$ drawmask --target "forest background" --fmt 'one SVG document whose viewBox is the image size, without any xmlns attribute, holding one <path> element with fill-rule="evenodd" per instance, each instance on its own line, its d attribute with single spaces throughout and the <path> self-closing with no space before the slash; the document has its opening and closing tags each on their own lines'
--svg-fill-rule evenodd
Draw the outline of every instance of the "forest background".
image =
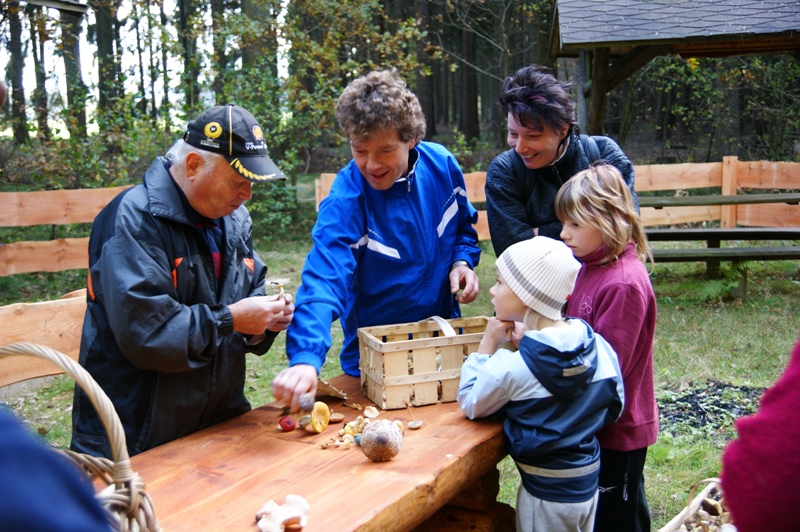
<svg viewBox="0 0 800 532">
<path fill-rule="evenodd" d="M 271 155 L 290 178 L 287 182 L 256 186 L 249 206 L 255 222 L 255 243 L 275 276 L 288 278 L 287 289 L 295 292 L 314 219 L 313 180 L 320 172 L 335 172 L 351 158 L 334 121 L 335 100 L 349 81 L 369 70 L 396 67 L 418 95 L 428 121 L 428 138 L 448 146 L 466 171 L 485 170 L 493 156 L 505 148 L 504 118 L 494 104 L 503 78 L 521 66 L 540 63 L 566 82 L 577 79 L 576 60 L 555 60 L 546 55 L 555 1 L 469 0 L 175 0 L 151 1 L 90 0 L 85 15 L 9 0 L 1 0 L 0 5 L 0 67 L 11 92 L 0 117 L 0 191 L 103 187 L 138 182 L 151 161 L 179 138 L 187 121 L 212 104 L 234 102 L 252 111 L 264 130 Z M 781 373 L 797 335 L 800 273 L 795 262 L 748 265 L 748 300 L 732 300 L 727 296 L 737 274 L 714 281 L 705 280 L 703 264 L 659 265 L 651 276 L 658 299 L 659 319 L 655 353 L 662 430 L 647 463 L 648 494 L 656 525 L 662 524 L 683 505 L 690 482 L 718 474 L 721 449 L 733 435 L 732 420 L 755 409 L 759 393 Z M 727 154 L 743 160 L 793 160 L 793 147 L 800 139 L 800 60 L 788 54 L 713 58 L 658 57 L 607 95 L 604 128 L 636 164 L 720 161 Z M 43 390 L 4 399 L 54 445 L 66 445 L 70 431 L 71 383 L 61 380 Z M 0 278 L 0 304 L 53 298 L 85 285 L 85 270 L 52 274 L 26 274 Z M 286 365 L 279 345 L 274 356 L 248 360 L 248 396 L 256 405 L 268 400 L 270 376 Z M 492 246 L 485 245 L 479 272 L 485 293 L 494 280 Z M 504 463 L 502 500 L 513 503 L 518 478 L 511 463 Z M 49 229 L 50 237 L 87 235 L 88 223 Z M 0 240 L 20 240 L 27 228 L 0 230 Z M 491 313 L 486 296 L 470 313 Z M 337 371 L 335 352 L 325 366 L 328 377 Z"/>
</svg>

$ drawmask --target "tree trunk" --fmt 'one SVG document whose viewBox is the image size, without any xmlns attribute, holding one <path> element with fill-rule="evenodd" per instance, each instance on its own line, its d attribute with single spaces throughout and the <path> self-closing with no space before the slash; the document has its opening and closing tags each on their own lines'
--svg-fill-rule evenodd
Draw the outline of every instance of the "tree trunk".
<svg viewBox="0 0 800 532">
<path fill-rule="evenodd" d="M 153 24 L 154 18 L 151 14 L 149 9 L 145 11 L 146 15 L 147 25 L 146 42 L 150 43 L 148 50 L 148 61 L 150 100 L 151 104 L 150 111 L 151 118 L 155 121 L 158 117 L 158 104 L 156 98 L 156 94 L 155 85 L 158 74 L 156 54 L 156 41 L 154 35 L 154 31 Z M 166 85 L 164 88 L 165 92 L 169 89 Z"/>
<path fill-rule="evenodd" d="M 18 0 L 9 0 L 8 9 L 8 15 L 10 35 L 9 48 L 11 59 L 11 78 L 12 126 L 15 142 L 22 145 L 29 141 L 29 136 L 26 124 L 26 110 L 23 77 L 24 58 L 22 54 L 22 27 L 20 15 L 22 9 Z"/>
<path fill-rule="evenodd" d="M 80 50 L 81 16 L 62 9 L 60 16 L 62 32 L 61 54 L 63 58 L 66 76 L 67 98 L 67 128 L 71 137 L 85 138 L 87 134 L 87 127 L 85 103 L 89 92 L 82 79 Z"/>
<path fill-rule="evenodd" d="M 466 28 L 462 30 L 462 56 L 464 60 L 461 67 L 462 71 L 462 131 L 467 142 L 471 143 L 478 138 L 480 133 L 478 119 L 478 103 L 476 81 L 476 72 L 472 66 L 475 62 L 474 39 L 471 31 Z"/>
<path fill-rule="evenodd" d="M 224 22 L 224 5 L 223 0 L 211 0 L 212 30 L 212 37 L 214 56 L 216 63 L 216 71 L 214 77 L 214 90 L 217 105 L 227 102 L 224 92 L 224 76 L 227 66 L 227 60 L 225 48 L 225 40 L 221 30 Z"/>
<path fill-rule="evenodd" d="M 40 7 L 29 4 L 27 11 L 30 26 L 31 48 L 33 59 L 36 84 L 32 98 L 37 121 L 37 138 L 47 140 L 51 139 L 51 133 L 48 122 L 49 111 L 46 84 L 46 73 L 44 64 L 45 56 L 45 43 L 47 39 L 46 21 Z"/>
<path fill-rule="evenodd" d="M 141 98 L 138 106 L 139 110 L 143 116 L 147 116 L 148 105 L 144 71 L 144 55 L 141 31 L 140 30 L 141 18 L 138 6 L 134 3 L 132 14 L 133 22 L 135 29 L 136 40 L 137 68 L 139 76 L 139 91 Z"/>
<path fill-rule="evenodd" d="M 195 12 L 195 0 L 180 0 L 178 4 L 179 10 L 179 27 L 178 32 L 182 50 L 184 66 L 183 85 L 185 98 L 184 109 L 192 115 L 195 107 L 199 102 L 199 94 L 200 90 L 198 81 L 200 70 L 197 52 L 197 38 L 195 34 L 195 29 L 190 22 Z"/>
<path fill-rule="evenodd" d="M 95 13 L 97 56 L 99 68 L 98 77 L 98 108 L 101 112 L 110 110 L 117 97 L 117 82 L 116 75 L 118 69 L 114 47 L 114 22 L 116 18 L 116 8 L 109 0 L 90 0 L 90 4 Z"/>
<path fill-rule="evenodd" d="M 171 106 L 169 98 L 170 89 L 169 80 L 170 82 L 168 60 L 168 44 L 169 36 L 163 29 L 160 33 L 161 58 L 164 93 L 160 112 L 164 119 L 164 131 L 167 136 L 172 136 L 171 125 Z M 163 1 L 160 7 L 160 20 L 162 28 L 166 28 L 168 23 L 164 8 Z"/>
<path fill-rule="evenodd" d="M 426 119 L 426 134 L 425 138 L 429 139 L 436 134 L 436 117 L 434 104 L 435 100 L 431 60 L 428 50 L 429 42 L 427 37 L 422 37 L 418 44 L 417 53 L 420 66 L 420 74 L 417 81 L 417 88 L 416 93 Z M 417 16 L 422 31 L 428 31 L 430 24 L 428 9 L 428 0 L 416 0 Z"/>
<path fill-rule="evenodd" d="M 263 35 L 248 35 L 242 36 L 241 52 L 242 54 L 242 63 L 245 68 L 252 67 L 256 64 L 263 55 L 263 44 L 260 39 Z M 274 24 L 274 18 L 267 9 L 262 8 L 263 3 L 256 0 L 242 0 L 242 11 L 247 18 L 260 25 Z M 272 66 L 274 75 L 277 75 L 277 49 L 276 51 L 274 65 Z"/>
</svg>

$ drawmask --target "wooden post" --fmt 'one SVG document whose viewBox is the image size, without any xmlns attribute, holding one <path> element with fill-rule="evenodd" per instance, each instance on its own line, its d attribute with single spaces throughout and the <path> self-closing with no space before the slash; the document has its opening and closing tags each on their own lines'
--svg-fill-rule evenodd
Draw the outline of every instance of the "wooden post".
<svg viewBox="0 0 800 532">
<path fill-rule="evenodd" d="M 721 195 L 736 195 L 738 190 L 737 180 L 738 178 L 738 156 L 723 156 L 722 173 Z M 723 228 L 734 228 L 737 224 L 737 220 L 736 205 L 725 205 L 721 207 L 720 218 L 720 226 Z"/>
<path fill-rule="evenodd" d="M 592 74 L 590 100 L 590 108 L 588 120 L 588 129 L 587 133 L 590 135 L 603 135 L 604 125 L 605 102 L 608 80 L 610 48 L 605 47 L 603 48 L 595 48 L 593 56 Z"/>
</svg>

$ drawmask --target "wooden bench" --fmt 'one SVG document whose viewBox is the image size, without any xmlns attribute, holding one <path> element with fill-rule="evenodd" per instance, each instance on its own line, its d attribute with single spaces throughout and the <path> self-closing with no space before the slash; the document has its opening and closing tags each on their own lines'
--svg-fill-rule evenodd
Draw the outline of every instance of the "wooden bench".
<svg viewBox="0 0 800 532">
<path fill-rule="evenodd" d="M 82 330 L 86 306 L 86 297 L 85 288 L 68 294 L 57 300 L 28 303 L 16 303 L 0 307 L 0 346 L 18 342 L 31 342 L 49 347 L 78 360 Z M 61 368 L 44 359 L 21 355 L 19 356 L 0 357 L 0 387 L 32 379 L 64 373 Z"/>
<path fill-rule="evenodd" d="M 19 227 L 52 226 L 51 235 L 55 233 L 55 226 L 83 223 L 91 223 L 102 208 L 121 192 L 131 186 L 122 187 L 22 192 L 0 192 L 0 227 Z M 0 276 L 34 272 L 54 272 L 88 267 L 88 237 L 54 238 L 47 240 L 7 242 L 0 244 Z"/>
<path fill-rule="evenodd" d="M 800 247 L 793 245 L 742 247 L 735 246 L 721 247 L 723 241 L 777 241 L 800 240 L 800 194 L 794 191 L 800 188 L 800 163 L 759 161 L 752 162 L 738 161 L 738 157 L 724 157 L 722 163 L 691 163 L 635 166 L 636 187 L 640 203 L 642 220 L 651 241 L 706 241 L 707 248 L 671 249 L 653 246 L 655 262 L 707 262 L 709 273 L 716 274 L 720 261 L 777 260 L 800 259 Z M 468 197 L 475 206 L 482 207 L 485 203 L 485 172 L 464 173 Z M 317 181 L 317 205 L 327 194 L 335 174 L 323 174 Z M 475 225 L 480 240 L 490 239 L 486 210 L 479 210 L 479 222 Z M 719 227 L 677 229 L 673 226 L 708 222 Z M 719 188 L 720 194 L 689 195 L 688 190 Z M 769 191 L 764 193 L 738 194 L 741 189 Z M 671 196 L 656 196 L 651 193 L 673 191 Z M 788 190 L 778 194 L 774 190 Z"/>
<path fill-rule="evenodd" d="M 81 289 L 69 293 L 56 300 L 27 303 L 14 303 L 0 307 L 0 346 L 23 341 L 36 343 L 59 351 L 77 360 L 79 353 L 83 322 L 86 308 L 86 289 Z M 128 186 L 110 188 L 0 193 L 0 227 L 53 226 L 92 222 L 102 208 Z M 78 237 L 0 243 L 0 276 L 34 272 L 55 272 L 66 270 L 88 268 L 88 237 Z M 44 359 L 27 356 L 0 357 L 0 387 L 31 379 L 63 373 L 61 368 Z"/>
</svg>

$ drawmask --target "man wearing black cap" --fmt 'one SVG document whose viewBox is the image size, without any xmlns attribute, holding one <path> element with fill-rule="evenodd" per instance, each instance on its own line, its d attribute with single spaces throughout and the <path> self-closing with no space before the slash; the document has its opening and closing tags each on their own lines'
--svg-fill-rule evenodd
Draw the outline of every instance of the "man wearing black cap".
<svg viewBox="0 0 800 532">
<path fill-rule="evenodd" d="M 165 156 L 157 158 L 144 176 L 143 183 L 120 194 L 95 219 L 90 237 L 87 307 L 81 344 L 80 361 L 111 399 L 124 427 L 129 454 L 133 455 L 250 410 L 244 392 L 246 351 L 261 355 L 269 349 L 278 333 L 287 328 L 295 312 L 291 295 L 267 296 L 265 286 L 266 266 L 252 248 L 252 221 L 243 203 L 251 197 L 252 183 L 286 178 L 268 156 L 262 130 L 251 113 L 236 105 L 216 106 L 189 123 L 184 135 Z M 87 395 L 77 386 L 74 396 L 72 450 L 111 458 L 106 432 Z"/>
</svg>

